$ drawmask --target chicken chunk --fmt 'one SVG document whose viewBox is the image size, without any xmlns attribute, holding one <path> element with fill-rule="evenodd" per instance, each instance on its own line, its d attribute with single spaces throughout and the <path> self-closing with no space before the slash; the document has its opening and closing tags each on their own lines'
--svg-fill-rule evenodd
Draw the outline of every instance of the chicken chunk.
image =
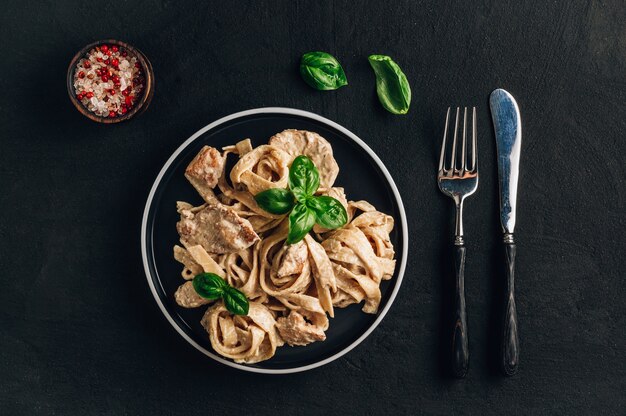
<svg viewBox="0 0 626 416">
<path fill-rule="evenodd" d="M 190 210 L 181 210 L 181 219 L 177 224 L 177 229 L 182 243 L 187 247 L 191 246 L 200 245 L 209 253 L 220 254 L 238 252 L 249 247 L 259 239 L 249 221 L 240 217 L 235 211 L 221 204 L 209 205 L 194 213 Z"/>
<path fill-rule="evenodd" d="M 304 155 L 310 158 L 318 169 L 320 178 L 320 188 L 331 188 L 336 179 L 339 171 L 338 165 L 333 155 L 332 147 L 329 142 L 317 133 L 301 130 L 289 129 L 270 137 L 269 144 L 283 150 L 291 156 L 293 161 L 298 155 Z"/>
<path fill-rule="evenodd" d="M 207 304 L 211 302 L 210 300 L 200 297 L 194 289 L 192 281 L 188 281 L 177 289 L 174 296 L 177 304 L 182 307 L 187 308 L 196 308 Z"/>
<path fill-rule="evenodd" d="M 205 145 L 187 167 L 185 172 L 185 176 L 194 187 L 205 200 L 210 203 L 216 201 L 214 193 L 212 190 L 216 186 L 221 175 L 224 169 L 225 159 L 217 149 Z"/>
<path fill-rule="evenodd" d="M 283 340 L 290 346 L 303 346 L 318 341 L 324 341 L 326 337 L 325 333 L 320 327 L 307 323 L 302 315 L 295 311 L 291 311 L 288 317 L 282 317 L 277 320 L 276 326 Z"/>
<path fill-rule="evenodd" d="M 279 266 L 277 272 L 277 276 L 281 278 L 302 273 L 305 264 L 308 258 L 308 250 L 306 244 L 302 241 L 295 244 L 285 245 L 282 250 L 286 251 Z"/>
</svg>

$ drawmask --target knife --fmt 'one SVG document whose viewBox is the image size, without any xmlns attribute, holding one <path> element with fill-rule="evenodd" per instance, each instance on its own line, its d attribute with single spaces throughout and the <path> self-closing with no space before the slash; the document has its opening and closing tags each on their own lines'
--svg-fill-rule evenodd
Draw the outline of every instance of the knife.
<svg viewBox="0 0 626 416">
<path fill-rule="evenodd" d="M 514 238 L 514 231 L 516 216 L 516 202 L 521 144 L 521 120 L 518 106 L 511 94 L 502 89 L 495 89 L 490 96 L 490 106 L 495 132 L 497 152 L 500 198 L 500 219 L 504 235 L 506 270 L 506 291 L 505 310 L 501 349 L 501 368 L 505 375 L 510 376 L 516 373 L 519 365 L 519 348 L 518 325 L 514 292 L 514 272 L 516 249 Z"/>
</svg>

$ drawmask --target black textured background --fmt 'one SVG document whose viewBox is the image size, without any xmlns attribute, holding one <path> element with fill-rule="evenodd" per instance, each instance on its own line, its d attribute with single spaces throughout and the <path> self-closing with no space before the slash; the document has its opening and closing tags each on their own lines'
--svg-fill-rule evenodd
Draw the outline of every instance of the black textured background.
<svg viewBox="0 0 626 416">
<path fill-rule="evenodd" d="M 530 1 L 276 2 L 134 1 L 102 3 L 4 0 L 0 24 L 0 413 L 8 415 L 185 414 L 509 414 L 626 414 L 625 266 L 626 148 L 626 6 L 623 1 Z M 243 109 L 274 105 L 301 108 L 329 117 L 357 133 L 381 156 L 399 185 L 408 213 L 411 243 L 405 283 L 390 313 L 371 337 L 344 358 L 311 372 L 285 376 L 245 374 L 213 363 L 184 342 L 160 314 L 145 281 L 139 250 L 140 219 L 147 193 L 160 167 L 185 138 L 212 120 Z M 435 186 L 435 162 L 446 106 L 453 104 L 479 106 L 480 190 L 466 203 L 467 282 L 471 367 L 466 381 L 449 380 L 442 371 L 443 322 L 447 287 L 442 276 L 450 269 L 452 205 Z M 486 99 L 495 87 L 507 88 L 519 100 L 524 126 L 519 195 L 517 293 L 522 349 L 520 373 L 511 379 L 500 378 L 495 367 L 502 269 L 493 133 Z M 112 36 L 141 48 L 154 64 L 157 91 L 147 114 L 122 125 L 98 125 L 84 118 L 71 105 L 65 89 L 66 66 L 75 52 L 91 41 Z M 389 54 L 402 66 L 414 90 L 410 114 L 398 117 L 385 113 L 376 100 L 373 75 L 366 58 L 371 53 Z M 301 53 L 321 49 L 338 56 L 351 84 L 335 92 L 315 92 L 301 81 L 296 68 Z"/>
</svg>

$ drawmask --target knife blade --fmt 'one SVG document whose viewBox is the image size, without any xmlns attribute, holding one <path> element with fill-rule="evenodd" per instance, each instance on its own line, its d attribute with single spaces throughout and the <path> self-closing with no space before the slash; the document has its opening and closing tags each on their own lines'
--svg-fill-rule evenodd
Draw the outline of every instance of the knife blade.
<svg viewBox="0 0 626 416">
<path fill-rule="evenodd" d="M 503 332 L 501 346 L 501 367 L 504 374 L 510 376 L 517 372 L 519 361 L 519 348 L 518 325 L 514 292 L 514 276 L 516 249 L 515 241 L 513 236 L 516 218 L 518 180 L 519 176 L 519 164 L 521 149 L 521 138 L 522 132 L 519 108 L 513 96 L 503 89 L 495 89 L 490 96 L 490 104 L 496 140 L 500 198 L 500 220 L 504 235 L 506 270 L 506 292 Z"/>
<path fill-rule="evenodd" d="M 521 119 L 518 106 L 511 94 L 502 89 L 497 89 L 490 95 L 490 105 L 496 138 L 500 194 L 500 219 L 504 233 L 513 235 L 516 217 L 517 190 L 519 173 L 519 164 L 521 144 Z"/>
</svg>

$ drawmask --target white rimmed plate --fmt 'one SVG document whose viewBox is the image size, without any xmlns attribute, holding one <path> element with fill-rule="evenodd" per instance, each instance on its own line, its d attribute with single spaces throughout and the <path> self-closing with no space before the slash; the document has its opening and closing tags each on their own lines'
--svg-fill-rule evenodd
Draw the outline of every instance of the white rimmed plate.
<svg viewBox="0 0 626 416">
<path fill-rule="evenodd" d="M 290 373 L 308 370 L 328 363 L 344 355 L 363 341 L 378 325 L 389 310 L 401 285 L 407 259 L 408 233 L 406 217 L 401 198 L 392 178 L 381 160 L 360 138 L 335 122 L 310 112 L 288 108 L 270 107 L 243 111 L 222 118 L 201 129 L 184 142 L 167 161 L 154 182 L 147 201 L 142 221 L 141 240 L 142 257 L 149 286 L 163 314 L 177 332 L 188 342 L 207 356 L 223 364 L 246 371 L 265 373 Z M 181 265 L 173 259 L 172 247 L 179 242 L 175 224 L 180 219 L 176 211 L 176 201 L 181 200 L 200 205 L 203 201 L 184 177 L 184 169 L 202 146 L 209 145 L 218 148 L 235 143 L 244 138 L 251 138 L 254 146 L 266 143 L 271 135 L 286 129 L 298 129 L 315 131 L 331 142 L 340 170 L 335 186 L 343 186 L 349 200 L 367 200 L 379 210 L 395 217 L 395 226 L 390 238 L 396 250 L 397 264 L 393 279 L 381 283 L 382 299 L 378 313 L 374 315 L 362 313 L 360 304 L 335 310 L 335 318 L 331 319 L 326 340 L 303 347 L 280 347 L 272 359 L 253 365 L 237 364 L 218 355 L 213 351 L 207 334 L 200 324 L 200 320 L 207 307 L 189 310 L 179 307 L 172 298 L 178 286 L 184 282 L 180 275 Z"/>
</svg>

